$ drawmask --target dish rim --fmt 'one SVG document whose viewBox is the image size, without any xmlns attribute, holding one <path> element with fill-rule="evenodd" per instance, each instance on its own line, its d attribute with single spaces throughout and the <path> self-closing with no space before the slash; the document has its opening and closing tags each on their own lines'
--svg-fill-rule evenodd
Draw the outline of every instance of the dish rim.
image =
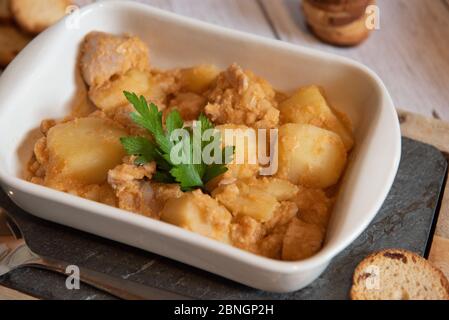
<svg viewBox="0 0 449 320">
<path fill-rule="evenodd" d="M 125 223 L 138 226 L 161 236 L 170 237 L 201 249 L 215 251 L 229 258 L 238 260 L 246 264 L 268 271 L 290 274 L 309 269 L 318 265 L 328 262 L 352 243 L 368 226 L 377 214 L 384 202 L 390 190 L 396 176 L 399 166 L 401 154 L 401 138 L 399 122 L 395 122 L 395 127 L 390 129 L 395 130 L 395 154 L 391 156 L 393 162 L 384 186 L 378 196 L 376 203 L 367 210 L 370 214 L 365 214 L 364 220 L 355 227 L 351 234 L 340 241 L 325 246 L 316 255 L 304 260 L 291 262 L 272 259 L 257 255 L 163 222 L 139 215 L 120 209 L 42 186 L 34 184 L 9 173 L 0 164 L 0 181 L 3 186 L 8 186 L 39 198 L 51 200 L 63 205 L 72 207 Z M 241 40 L 248 40 L 279 49 L 286 49 L 301 55 L 311 55 L 315 57 L 334 61 L 357 69 L 366 74 L 377 86 L 381 95 L 379 110 L 390 112 L 389 117 L 398 117 L 393 102 L 385 86 L 377 74 L 363 64 L 345 57 L 281 41 L 222 27 L 172 13 L 137 2 L 123 1 L 109 1 L 107 2 L 96 2 L 80 9 L 80 19 L 93 11 L 112 6 L 120 6 L 124 9 L 128 8 L 144 10 L 153 15 L 158 15 L 174 24 L 178 23 L 187 24 L 197 28 L 206 29 L 212 33 L 219 33 L 226 37 L 237 38 Z M 14 61 L 4 72 L 0 78 L 0 85 L 4 86 L 11 85 L 2 81 L 21 63 L 34 67 L 29 58 L 33 55 L 30 47 L 26 47 L 18 56 L 19 59 Z M 47 41 L 51 42 L 60 36 L 65 23 L 65 18 L 38 36 L 32 43 Z M 0 107 L 0 116 L 4 109 Z M 14 197 L 9 190 L 9 196 Z"/>
</svg>

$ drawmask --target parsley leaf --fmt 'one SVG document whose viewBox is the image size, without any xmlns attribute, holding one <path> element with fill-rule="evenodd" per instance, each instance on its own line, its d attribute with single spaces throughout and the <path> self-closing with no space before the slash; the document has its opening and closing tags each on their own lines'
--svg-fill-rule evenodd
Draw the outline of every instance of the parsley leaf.
<svg viewBox="0 0 449 320">
<path fill-rule="evenodd" d="M 167 137 L 170 138 L 170 136 L 173 132 L 174 130 L 183 128 L 184 124 L 183 120 L 180 114 L 177 110 L 173 110 L 167 117 L 166 121 Z"/>
<path fill-rule="evenodd" d="M 197 123 L 200 127 L 185 128 L 187 135 L 172 140 L 172 133 L 177 129 L 183 129 L 184 122 L 179 112 L 175 110 L 167 115 L 164 129 L 162 112 L 159 112 L 157 106 L 152 103 L 148 104 L 143 96 L 138 97 L 135 93 L 124 92 L 125 97 L 134 107 L 136 112 L 131 113 L 131 119 L 140 126 L 148 130 L 154 138 L 154 142 L 144 137 L 122 137 L 121 142 L 128 155 L 137 156 L 136 164 L 141 165 L 152 161 L 156 162 L 157 170 L 153 177 L 154 181 L 165 183 L 179 183 L 183 191 L 189 191 L 196 188 L 204 188 L 207 183 L 228 170 L 226 164 L 231 163 L 234 152 L 234 147 L 227 147 L 221 150 L 221 161 L 218 163 L 206 164 L 202 158 L 203 149 L 210 144 L 221 144 L 221 134 L 213 134 L 208 142 L 202 139 L 204 131 L 215 128 L 210 121 L 204 114 L 200 115 Z M 179 151 L 184 160 L 177 164 L 171 158 L 172 151 Z M 197 133 L 200 143 L 194 144 L 194 138 Z M 215 156 L 215 152 L 210 156 Z"/>
<path fill-rule="evenodd" d="M 219 176 L 227 172 L 227 168 L 224 164 L 228 164 L 232 162 L 233 156 L 235 152 L 235 147 L 233 146 L 229 146 L 222 149 L 222 164 L 212 164 L 206 167 L 206 169 L 203 178 L 204 183 L 206 184 L 210 181 Z"/>
<path fill-rule="evenodd" d="M 137 112 L 131 114 L 131 119 L 137 124 L 142 127 L 146 129 L 152 134 L 155 139 L 157 144 L 162 151 L 169 154 L 171 149 L 173 145 L 167 137 L 165 136 L 162 124 L 162 112 L 159 112 L 157 106 L 151 102 L 149 107 L 146 100 L 142 95 L 140 98 L 134 93 L 124 92 L 125 96 L 129 102 L 133 105 Z"/>
<path fill-rule="evenodd" d="M 176 182 L 172 175 L 168 172 L 164 171 L 158 171 L 153 175 L 152 179 L 157 182 L 161 183 L 172 184 Z"/>
<path fill-rule="evenodd" d="M 181 190 L 188 191 L 194 188 L 202 188 L 205 186 L 203 182 L 202 178 L 198 172 L 192 164 L 182 164 L 175 167 L 169 172 L 181 186 Z"/>
<path fill-rule="evenodd" d="M 207 131 L 205 130 L 213 129 L 214 127 L 210 120 L 202 113 L 201 113 L 198 120 L 199 121 L 201 125 L 202 131 Z"/>
<path fill-rule="evenodd" d="M 141 164 L 147 163 L 153 161 L 156 157 L 156 146 L 151 142 L 147 139 L 143 137 L 124 137 L 120 139 L 123 146 L 128 154 L 138 156 L 137 161 Z"/>
</svg>

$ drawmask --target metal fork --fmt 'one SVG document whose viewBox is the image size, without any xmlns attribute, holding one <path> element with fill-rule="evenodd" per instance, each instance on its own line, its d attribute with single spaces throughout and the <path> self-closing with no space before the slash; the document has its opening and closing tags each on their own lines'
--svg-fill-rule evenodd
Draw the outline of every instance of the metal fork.
<svg viewBox="0 0 449 320">
<path fill-rule="evenodd" d="M 9 241 L 0 243 L 0 277 L 15 269 L 23 267 L 33 267 L 53 271 L 67 276 L 66 269 L 70 264 L 65 262 L 39 256 L 32 251 L 27 245 L 18 225 L 4 208 L 0 208 L 7 216 L 7 225 L 14 237 Z M 175 293 L 164 290 L 146 286 L 138 283 L 110 276 L 106 274 L 84 268 L 80 268 L 80 281 L 122 299 L 131 300 L 190 300 L 191 298 Z"/>
</svg>

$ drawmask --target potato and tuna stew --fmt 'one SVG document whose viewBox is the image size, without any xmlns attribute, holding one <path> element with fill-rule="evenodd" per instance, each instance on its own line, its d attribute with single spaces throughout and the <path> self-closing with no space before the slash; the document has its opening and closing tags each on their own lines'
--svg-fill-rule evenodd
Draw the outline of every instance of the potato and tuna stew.
<svg viewBox="0 0 449 320">
<path fill-rule="evenodd" d="M 165 222 L 268 258 L 290 261 L 302 260 L 312 256 L 321 250 L 340 178 L 345 169 L 348 155 L 354 144 L 351 124 L 347 116 L 330 105 L 320 87 L 313 85 L 301 88 L 289 94 L 275 90 L 266 80 L 234 63 L 225 70 L 207 64 L 187 68 L 162 71 L 150 66 L 149 49 L 138 37 L 92 32 L 85 37 L 80 49 L 79 68 L 85 86 L 84 96 L 90 107 L 79 108 L 63 119 L 42 121 L 40 128 L 43 135 L 35 144 L 33 156 L 27 167 L 28 181 Z"/>
</svg>

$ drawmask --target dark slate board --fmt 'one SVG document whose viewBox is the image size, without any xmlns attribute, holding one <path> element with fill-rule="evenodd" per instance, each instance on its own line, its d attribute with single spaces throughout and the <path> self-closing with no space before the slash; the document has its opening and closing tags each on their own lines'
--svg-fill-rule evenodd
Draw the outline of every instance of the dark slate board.
<svg viewBox="0 0 449 320">
<path fill-rule="evenodd" d="M 435 214 L 439 207 L 439 200 L 447 169 L 447 162 L 443 155 L 433 147 L 407 139 L 403 139 L 403 157 L 395 183 L 384 205 L 373 223 L 354 243 L 337 257 L 321 277 L 310 286 L 298 292 L 287 294 L 274 294 L 255 290 L 200 270 L 162 257 L 33 217 L 13 205 L 3 192 L 0 195 L 0 204 L 14 214 L 33 250 L 43 255 L 64 260 L 74 264 L 140 283 L 167 289 L 200 299 L 346 299 L 351 284 L 352 272 L 359 261 L 374 251 L 386 248 L 399 247 L 425 255 L 428 248 L 428 239 L 432 232 Z M 84 284 L 79 291 L 70 291 L 65 288 L 65 277 L 46 271 L 28 268 L 14 271 L 0 279 L 0 284 L 22 291 L 41 298 L 54 299 L 112 299 L 114 298 Z"/>
</svg>

